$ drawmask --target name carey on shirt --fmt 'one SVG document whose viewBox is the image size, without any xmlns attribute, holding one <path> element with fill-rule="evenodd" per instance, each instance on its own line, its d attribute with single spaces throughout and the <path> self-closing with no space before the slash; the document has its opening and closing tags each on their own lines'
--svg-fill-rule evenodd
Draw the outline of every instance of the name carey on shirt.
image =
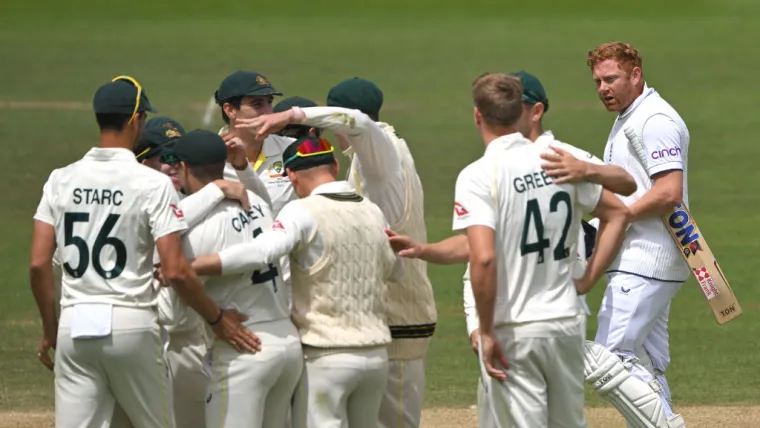
<svg viewBox="0 0 760 428">
<path fill-rule="evenodd" d="M 252 205 L 248 211 L 240 211 L 238 216 L 232 218 L 232 226 L 235 231 L 241 232 L 249 226 L 254 220 L 265 217 L 261 205 Z"/>
<path fill-rule="evenodd" d="M 528 190 L 531 190 L 547 186 L 553 185 L 554 183 L 553 179 L 547 175 L 545 171 L 541 170 L 540 172 L 535 172 L 518 177 L 513 180 L 513 186 L 518 193 L 522 193 Z"/>
</svg>

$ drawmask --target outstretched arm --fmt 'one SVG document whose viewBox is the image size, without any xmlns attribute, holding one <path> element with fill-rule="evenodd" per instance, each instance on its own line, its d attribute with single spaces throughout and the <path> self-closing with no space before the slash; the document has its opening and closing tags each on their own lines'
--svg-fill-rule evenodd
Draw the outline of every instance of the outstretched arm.
<svg viewBox="0 0 760 428">
<path fill-rule="evenodd" d="M 418 258 L 430 263 L 446 265 L 455 264 L 467 263 L 469 259 L 469 243 L 466 235 L 458 234 L 435 243 L 419 243 L 414 241 L 411 237 L 404 235 L 399 235 L 391 230 L 386 230 L 393 248 L 401 257 L 410 258 Z"/>
<path fill-rule="evenodd" d="M 291 252 L 308 239 L 315 233 L 316 223 L 314 219 L 298 208 L 297 204 L 291 203 L 284 206 L 273 226 L 272 230 L 266 231 L 257 237 L 253 242 L 232 246 L 216 254 L 201 256 L 192 261 L 192 266 L 198 275 L 207 276 L 215 276 L 248 272 L 265 267 Z"/>
<path fill-rule="evenodd" d="M 542 166 L 557 184 L 572 182 L 586 181 L 598 184 L 615 193 L 628 196 L 634 193 L 637 188 L 635 180 L 629 173 L 619 166 L 603 164 L 601 160 L 586 152 L 564 145 L 564 149 L 554 144 L 550 147 L 553 152 L 542 153 L 540 157 L 546 161 Z"/>
</svg>

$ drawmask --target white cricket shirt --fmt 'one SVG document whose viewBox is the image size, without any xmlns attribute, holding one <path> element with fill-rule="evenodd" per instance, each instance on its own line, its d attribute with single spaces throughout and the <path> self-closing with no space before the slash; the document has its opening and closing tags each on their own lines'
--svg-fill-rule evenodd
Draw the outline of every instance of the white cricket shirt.
<svg viewBox="0 0 760 428">
<path fill-rule="evenodd" d="M 256 244 L 228 249 L 220 252 L 219 256 L 221 260 L 223 273 L 236 272 L 249 268 L 258 268 L 280 257 L 287 256 L 299 245 L 308 245 L 308 251 L 300 252 L 295 258 L 295 262 L 303 269 L 308 269 L 319 259 L 324 250 L 319 233 L 316 220 L 306 211 L 299 209 L 297 202 L 285 206 L 280 212 L 271 228 L 272 233 L 265 233 Z M 354 189 L 346 181 L 337 181 L 321 185 L 314 189 L 311 194 L 338 193 L 355 193 Z"/>
<path fill-rule="evenodd" d="M 583 150 L 555 139 L 552 131 L 548 130 L 540 135 L 533 144 L 538 146 L 545 150 L 551 146 L 555 146 L 571 154 L 578 159 L 596 164 L 603 165 L 603 161 L 592 154 Z M 466 271 L 463 277 L 463 298 L 467 332 L 469 337 L 474 330 L 479 328 L 479 321 L 472 286 L 470 281 L 469 262 Z M 585 256 L 585 245 L 583 228 L 579 228 L 578 246 L 576 257 L 576 262 L 573 268 L 572 278 L 579 278 L 584 274 L 587 263 Z M 579 295 L 578 298 L 582 309 L 585 314 L 590 315 L 590 310 L 587 304 L 585 295 Z"/>
<path fill-rule="evenodd" d="M 403 171 L 399 154 L 393 140 L 383 128 L 389 125 L 373 121 L 370 117 L 358 110 L 336 107 L 309 107 L 300 109 L 306 114 L 303 124 L 314 127 L 327 129 L 345 135 L 352 146 L 344 152 L 351 160 L 349 172 L 357 177 L 359 185 L 356 191 L 366 196 L 380 207 L 387 221 L 391 224 L 396 224 L 402 217 L 405 211 L 405 188 Z"/>
<path fill-rule="evenodd" d="M 169 177 L 138 163 L 131 151 L 125 149 L 93 148 L 79 161 L 52 172 L 43 189 L 43 195 L 34 218 L 54 226 L 56 235 L 57 251 L 63 269 L 61 307 L 82 303 L 107 303 L 120 306 L 147 307 L 156 305 L 157 291 L 152 284 L 153 260 L 155 241 L 163 236 L 187 229 L 176 192 Z"/>
<path fill-rule="evenodd" d="M 255 323 L 271 321 L 289 317 L 288 300 L 289 290 L 284 287 L 279 261 L 275 259 L 257 270 L 251 269 L 239 273 L 201 278 L 210 297 L 222 308 L 234 308 L 249 317 L 247 323 Z M 220 202 L 196 225 L 191 227 L 184 235 L 183 245 L 186 256 L 191 259 L 204 255 L 215 254 L 236 245 L 252 243 L 255 237 L 272 228 L 273 220 L 271 210 L 264 200 L 248 191 L 251 208 L 245 212 L 237 201 L 225 200 Z"/>
<path fill-rule="evenodd" d="M 644 91 L 629 108 L 618 116 L 613 125 L 605 150 L 604 159 L 609 164 L 621 166 L 632 175 L 637 185 L 637 190 L 630 196 L 616 195 L 629 207 L 653 187 L 650 177 L 669 170 L 683 170 L 683 201 L 688 208 L 687 162 L 690 137 L 687 127 L 676 111 L 652 88 L 645 85 Z M 632 223 L 626 234 L 620 253 L 610 266 L 607 272 L 622 272 L 662 281 L 683 282 L 689 277 L 690 271 L 681 254 L 682 248 L 674 243 L 660 216 L 654 216 Z M 630 127 L 642 137 L 647 155 L 647 170 L 643 168 L 630 147 L 624 132 L 625 127 Z M 685 233 L 685 247 L 695 240 L 696 233 Z"/>
<path fill-rule="evenodd" d="M 497 294 L 494 323 L 498 325 L 552 320 L 577 316 L 582 311 L 572 277 L 577 258 L 582 215 L 594 211 L 601 195 L 602 186 L 587 182 L 556 185 L 542 168 L 540 155 L 545 149 L 516 132 L 496 139 L 489 144 L 483 157 L 469 165 L 460 173 L 456 185 L 453 230 L 461 230 L 471 226 L 484 226 L 494 229 L 496 242 L 497 278 Z"/>
<path fill-rule="evenodd" d="M 288 177 L 282 175 L 284 169 L 282 156 L 284 151 L 295 139 L 272 134 L 265 138 L 258 159 L 253 163 L 253 169 L 262 181 L 271 200 L 272 211 L 275 217 L 286 203 L 297 198 Z M 232 166 L 228 163 L 225 169 L 224 178 L 233 181 L 241 181 L 248 187 L 251 182 L 242 181 Z M 252 188 L 247 188 L 258 195 L 262 196 L 257 184 Z M 224 127 L 218 132 L 221 134 L 227 131 L 228 127 Z"/>
</svg>

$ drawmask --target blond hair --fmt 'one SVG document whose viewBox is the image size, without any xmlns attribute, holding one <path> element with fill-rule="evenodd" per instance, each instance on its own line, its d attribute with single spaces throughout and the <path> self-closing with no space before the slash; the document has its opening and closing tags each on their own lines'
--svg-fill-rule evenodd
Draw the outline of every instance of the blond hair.
<svg viewBox="0 0 760 428">
<path fill-rule="evenodd" d="M 519 78 L 501 73 L 485 73 L 476 79 L 472 85 L 473 102 L 487 125 L 504 127 L 515 124 L 522 115 L 522 98 L 523 88 Z"/>
</svg>

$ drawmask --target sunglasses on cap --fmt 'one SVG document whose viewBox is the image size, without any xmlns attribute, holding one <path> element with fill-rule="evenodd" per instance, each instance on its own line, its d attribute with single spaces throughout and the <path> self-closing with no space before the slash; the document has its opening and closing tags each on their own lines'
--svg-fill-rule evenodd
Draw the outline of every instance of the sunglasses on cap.
<svg viewBox="0 0 760 428">
<path fill-rule="evenodd" d="M 297 158 L 303 158 L 332 153 L 334 152 L 334 148 L 326 139 L 319 138 L 318 140 L 312 139 L 305 140 L 303 143 L 298 146 L 295 154 L 284 160 L 284 164 L 287 165 Z"/>
<path fill-rule="evenodd" d="M 179 160 L 173 152 L 165 152 L 167 153 L 162 153 L 160 156 L 160 161 L 162 164 L 166 164 L 170 166 L 174 166 L 178 164 L 180 162 Z"/>
<path fill-rule="evenodd" d="M 137 81 L 137 80 L 129 76 L 124 75 L 118 76 L 111 81 L 114 82 L 122 80 L 129 82 L 133 84 L 137 88 L 137 92 L 134 110 L 128 122 L 128 125 L 132 123 L 137 113 L 139 108 L 140 100 L 142 93 L 142 87 Z"/>
</svg>

